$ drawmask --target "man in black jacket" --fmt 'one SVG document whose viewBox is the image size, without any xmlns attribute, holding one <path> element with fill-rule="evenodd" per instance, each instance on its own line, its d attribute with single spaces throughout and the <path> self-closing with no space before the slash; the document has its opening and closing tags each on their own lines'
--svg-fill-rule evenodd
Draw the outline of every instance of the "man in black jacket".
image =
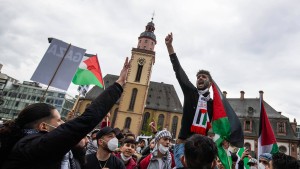
<svg viewBox="0 0 300 169">
<path fill-rule="evenodd" d="M 98 132 L 96 136 L 98 147 L 97 152 L 90 154 L 86 156 L 86 163 L 83 168 L 90 169 L 97 169 L 108 168 L 115 169 L 125 169 L 125 166 L 123 162 L 117 157 L 112 153 L 117 149 L 118 145 L 118 140 L 116 137 L 116 131 L 110 127 L 104 127 Z"/>
<path fill-rule="evenodd" d="M 199 70 L 196 75 L 197 79 L 195 87 L 190 81 L 184 70 L 182 68 L 175 52 L 172 44 L 173 40 L 173 36 L 171 32 L 165 39 L 165 41 L 173 68 L 175 72 L 176 76 L 184 95 L 183 114 L 181 122 L 181 127 L 177 141 L 174 149 L 176 166 L 178 168 L 184 168 L 180 161 L 181 156 L 183 156 L 184 148 L 184 144 L 185 140 L 195 133 L 205 135 L 210 127 L 210 123 L 212 116 L 212 99 L 210 98 L 209 89 L 212 83 L 212 78 L 209 72 L 205 70 Z"/>
<path fill-rule="evenodd" d="M 46 169 L 57 169 L 62 168 L 62 161 L 66 154 L 70 153 L 72 148 L 83 138 L 99 124 L 120 97 L 123 91 L 122 87 L 125 83 L 129 66 L 128 58 L 126 58 L 123 69 L 122 69 L 118 80 L 104 91 L 101 95 L 97 97 L 81 116 L 67 122 L 63 123 L 57 110 L 45 103 L 38 103 L 28 106 L 21 112 L 16 120 L 6 125 L 5 128 L 0 130 L 1 142 L 4 150 L 0 150 L 1 157 L 6 155 L 9 158 L 4 161 L 3 169 L 18 169 L 22 168 L 39 169 L 41 168 Z M 69 162 L 69 168 L 76 168 L 73 164 L 74 160 L 70 159 Z M 11 141 L 15 143 L 11 150 L 4 145 L 11 145 Z"/>
</svg>

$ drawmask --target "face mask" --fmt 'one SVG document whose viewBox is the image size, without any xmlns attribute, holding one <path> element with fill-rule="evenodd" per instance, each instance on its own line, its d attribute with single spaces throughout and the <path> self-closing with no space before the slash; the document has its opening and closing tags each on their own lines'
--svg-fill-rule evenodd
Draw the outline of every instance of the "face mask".
<svg viewBox="0 0 300 169">
<path fill-rule="evenodd" d="M 108 141 L 107 144 L 109 150 L 113 152 L 114 151 L 118 148 L 118 140 L 115 136 L 114 138 Z"/>
<path fill-rule="evenodd" d="M 54 126 L 44 122 L 44 124 L 45 124 L 50 127 L 54 129 L 58 128 Z M 49 132 L 52 130 L 48 131 Z"/>
<path fill-rule="evenodd" d="M 92 143 L 92 144 L 94 147 L 98 147 L 97 142 L 97 140 L 93 140 Z"/>
<path fill-rule="evenodd" d="M 159 143 L 159 148 L 158 146 L 159 151 L 163 154 L 167 154 L 166 153 L 169 149 L 169 147 L 166 147 L 160 144 Z"/>
<path fill-rule="evenodd" d="M 265 169 L 265 165 L 264 167 L 263 163 L 259 163 L 258 168 L 259 169 Z"/>
<path fill-rule="evenodd" d="M 250 169 L 258 169 L 254 166 L 250 166 Z"/>
<path fill-rule="evenodd" d="M 121 153 L 121 157 L 124 162 L 130 161 L 129 160 L 133 157 L 129 156 L 131 157 L 126 157 L 122 154 L 124 153 Z"/>
</svg>

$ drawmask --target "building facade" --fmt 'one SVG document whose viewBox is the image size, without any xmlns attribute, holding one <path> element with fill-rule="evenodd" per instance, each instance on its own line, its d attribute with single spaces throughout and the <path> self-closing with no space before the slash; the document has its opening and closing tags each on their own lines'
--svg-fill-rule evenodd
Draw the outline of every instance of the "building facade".
<svg viewBox="0 0 300 169">
<path fill-rule="evenodd" d="M 253 152 L 254 158 L 257 155 L 254 152 L 257 152 L 258 144 L 259 118 L 260 119 L 260 98 L 244 98 L 245 91 L 241 91 L 240 98 L 227 98 L 230 104 L 236 113 L 243 127 L 244 131 L 245 140 L 244 141 L 246 147 Z M 297 158 L 299 152 L 298 150 L 299 138 L 297 138 L 295 134 L 296 130 L 297 123 L 294 118 L 294 122 L 290 123 L 289 118 L 286 117 L 272 107 L 264 100 L 264 105 L 270 122 L 274 132 L 280 152 L 282 152 Z M 264 98 L 263 97 L 263 91 L 259 91 L 260 97 Z M 226 92 L 222 92 L 226 96 Z"/>
<path fill-rule="evenodd" d="M 41 98 L 44 96 L 44 102 L 52 105 L 56 107 L 63 117 L 71 110 L 74 104 L 75 99 L 68 95 L 64 91 L 54 90 L 48 90 L 46 94 L 44 95 L 46 89 L 42 88 L 37 82 L 31 82 L 25 81 L 22 83 L 15 83 L 7 84 L 3 91 L 3 103 L 0 107 L 0 118 L 4 120 L 13 119 L 17 117 L 19 112 L 24 108 L 30 104 L 37 103 L 41 102 Z"/>
</svg>

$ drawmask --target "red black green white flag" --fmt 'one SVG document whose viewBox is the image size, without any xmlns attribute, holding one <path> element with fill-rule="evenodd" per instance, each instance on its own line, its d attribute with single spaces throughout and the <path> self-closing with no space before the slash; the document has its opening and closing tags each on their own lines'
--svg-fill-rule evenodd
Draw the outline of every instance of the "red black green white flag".
<svg viewBox="0 0 300 169">
<path fill-rule="evenodd" d="M 90 57 L 84 56 L 83 59 L 78 68 L 75 75 L 74 76 L 72 81 L 74 84 L 81 85 L 96 85 L 100 87 L 100 88 L 104 88 L 104 85 L 102 77 L 102 73 L 100 67 L 97 56 L 95 55 Z"/>
<path fill-rule="evenodd" d="M 244 135 L 242 127 L 238 117 L 237 116 L 233 109 L 230 105 L 228 101 L 224 96 L 219 88 L 215 82 L 213 81 L 212 85 L 213 93 L 213 110 L 212 127 L 213 131 L 215 134 L 214 141 L 215 141 L 218 148 L 218 156 L 222 163 L 226 169 L 231 169 L 231 160 L 230 153 L 222 147 L 222 143 L 225 139 L 226 140 L 232 145 L 239 148 L 243 147 L 244 143 Z"/>
<path fill-rule="evenodd" d="M 278 152 L 278 147 L 274 133 L 269 120 L 263 103 L 263 99 L 261 97 L 260 99 L 260 117 L 258 143 L 258 156 L 263 153 L 269 153 L 273 154 Z"/>
</svg>

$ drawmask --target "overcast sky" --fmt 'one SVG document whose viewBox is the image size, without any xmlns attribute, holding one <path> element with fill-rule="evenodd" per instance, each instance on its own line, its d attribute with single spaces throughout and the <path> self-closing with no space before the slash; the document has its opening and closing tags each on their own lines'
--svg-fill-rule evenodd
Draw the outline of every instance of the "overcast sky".
<svg viewBox="0 0 300 169">
<path fill-rule="evenodd" d="M 145 29 L 146 24 L 151 20 L 152 14 L 155 10 L 154 20 L 157 43 L 155 48 L 156 54 L 156 62 L 153 68 L 151 81 L 173 84 L 181 100 L 183 95 L 175 77 L 164 42 L 164 38 L 169 32 L 173 32 L 174 38 L 174 47 L 182 65 L 192 82 L 196 81 L 195 73 L 200 69 L 205 69 L 209 70 L 222 91 L 227 91 L 227 98 L 239 98 L 241 90 L 245 91 L 245 98 L 259 98 L 259 90 L 264 90 L 264 99 L 274 108 L 292 120 L 296 118 L 299 125 L 300 121 L 299 111 L 300 105 L 300 61 L 299 57 L 300 51 L 300 0 L 213 0 L 207 1 L 191 0 L 185 1 L 165 0 L 161 1 L 155 0 L 60 0 L 45 0 L 41 1 L 27 0 L 20 1 L 10 0 L 0 0 L 0 62 L 4 65 L 2 72 L 22 81 L 29 80 L 49 45 L 46 38 L 53 37 L 86 49 L 88 53 L 98 54 L 99 60 L 103 75 L 110 74 L 118 75 L 126 56 L 130 57 L 132 47 L 137 47 L 138 37 Z M 74 95 L 76 91 L 76 86 L 71 84 L 67 92 Z"/>
</svg>

